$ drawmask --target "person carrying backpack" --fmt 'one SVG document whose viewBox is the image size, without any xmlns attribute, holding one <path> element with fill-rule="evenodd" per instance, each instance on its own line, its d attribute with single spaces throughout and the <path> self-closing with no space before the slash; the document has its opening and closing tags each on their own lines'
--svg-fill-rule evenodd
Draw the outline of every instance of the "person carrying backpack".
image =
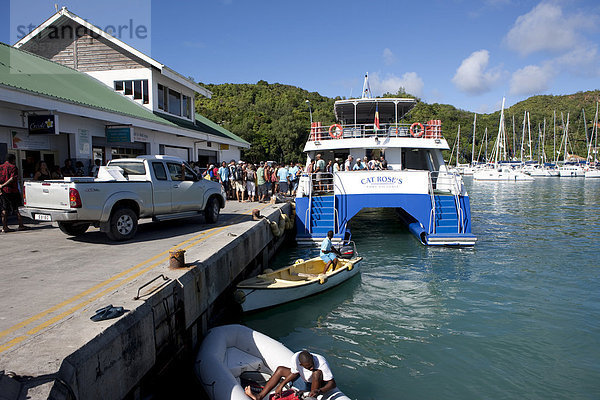
<svg viewBox="0 0 600 400">
<path fill-rule="evenodd" d="M 239 164 L 235 167 L 234 174 L 234 188 L 238 202 L 244 202 L 245 187 L 245 183 L 246 179 L 245 174 L 245 169 L 243 164 Z M 241 195 L 241 201 L 240 198 L 240 193 Z"/>
</svg>

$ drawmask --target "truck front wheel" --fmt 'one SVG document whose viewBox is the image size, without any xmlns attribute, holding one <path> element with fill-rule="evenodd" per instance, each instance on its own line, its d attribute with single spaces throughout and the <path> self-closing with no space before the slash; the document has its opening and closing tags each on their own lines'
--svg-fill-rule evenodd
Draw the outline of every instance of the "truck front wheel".
<svg viewBox="0 0 600 400">
<path fill-rule="evenodd" d="M 138 226 L 138 218 L 135 212 L 129 208 L 119 208 L 113 211 L 109 221 L 109 228 L 106 233 L 110 240 L 121 241 L 128 240 L 134 237 Z"/>
<path fill-rule="evenodd" d="M 76 223 L 58 222 L 59 229 L 64 233 L 70 236 L 78 236 L 82 235 L 86 232 L 90 225 L 89 223 Z"/>
<path fill-rule="evenodd" d="M 216 223 L 218 219 L 220 211 L 220 207 L 219 202 L 216 197 L 211 197 L 213 198 L 210 198 L 207 204 L 204 212 L 205 214 L 205 219 L 207 223 Z"/>
</svg>

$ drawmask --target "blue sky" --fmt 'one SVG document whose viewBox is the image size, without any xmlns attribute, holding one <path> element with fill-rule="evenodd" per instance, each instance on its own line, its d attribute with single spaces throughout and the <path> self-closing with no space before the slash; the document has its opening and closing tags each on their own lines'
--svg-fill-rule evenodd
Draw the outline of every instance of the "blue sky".
<svg viewBox="0 0 600 400">
<path fill-rule="evenodd" d="M 358 1 L 354 0 L 286 1 L 237 0 L 170 1 L 131 0 L 79 1 L 57 3 L 100 27 L 127 25 L 148 27 L 143 38 L 129 37 L 125 28 L 122 39 L 182 74 L 206 83 L 255 83 L 259 80 L 293 85 L 328 96 L 359 96 L 364 73 L 369 72 L 373 93 L 396 92 L 400 86 L 428 102 L 447 103 L 468 111 L 491 112 L 500 108 L 502 97 L 506 96 L 508 106 L 535 94 L 566 94 L 600 88 L 600 2 L 596 0 L 560 0 L 552 1 L 506 0 Z M 13 44 L 25 25 L 39 24 L 53 14 L 55 0 L 0 0 L 4 12 L 0 13 L 0 41 Z"/>
</svg>

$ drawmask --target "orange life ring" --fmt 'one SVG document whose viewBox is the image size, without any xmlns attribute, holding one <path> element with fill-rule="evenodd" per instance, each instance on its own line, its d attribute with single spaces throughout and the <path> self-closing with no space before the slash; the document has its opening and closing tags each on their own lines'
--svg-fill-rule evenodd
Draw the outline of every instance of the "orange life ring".
<svg viewBox="0 0 600 400">
<path fill-rule="evenodd" d="M 342 126 L 338 124 L 333 124 L 335 125 L 331 125 L 329 129 L 329 136 L 335 139 L 341 138 L 343 133 Z M 336 128 L 338 129 L 333 129 Z"/>
<path fill-rule="evenodd" d="M 424 132 L 424 128 L 423 124 L 419 122 L 416 122 L 411 125 L 409 130 L 411 135 L 412 136 L 416 138 L 417 138 L 422 136 Z M 420 131 L 416 132 L 412 129 L 417 126 L 421 127 L 420 128 Z"/>
</svg>

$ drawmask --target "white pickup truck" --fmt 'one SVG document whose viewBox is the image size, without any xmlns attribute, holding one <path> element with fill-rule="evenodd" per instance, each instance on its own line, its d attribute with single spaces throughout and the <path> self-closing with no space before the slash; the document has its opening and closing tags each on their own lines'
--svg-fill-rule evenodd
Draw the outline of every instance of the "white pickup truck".
<svg viewBox="0 0 600 400">
<path fill-rule="evenodd" d="M 207 223 L 216 223 L 221 209 L 225 206 L 226 196 L 221 184 L 200 178 L 184 161 L 176 157 L 156 155 L 110 161 L 107 166 L 101 168 L 98 178 L 67 178 L 43 182 L 29 181 L 24 184 L 24 206 L 19 208 L 20 214 L 36 220 L 57 222 L 60 229 L 68 235 L 77 236 L 86 232 L 90 225 L 98 227 L 112 240 L 120 241 L 131 239 L 137 231 L 138 219 L 150 217 L 157 221 L 196 216 L 203 212 Z"/>
</svg>

